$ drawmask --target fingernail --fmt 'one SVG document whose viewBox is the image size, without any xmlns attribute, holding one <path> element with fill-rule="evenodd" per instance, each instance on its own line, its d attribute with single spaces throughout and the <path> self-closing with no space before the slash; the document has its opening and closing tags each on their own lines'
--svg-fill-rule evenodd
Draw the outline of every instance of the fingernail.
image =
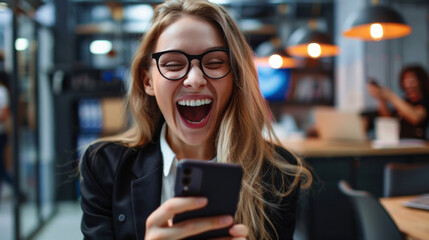
<svg viewBox="0 0 429 240">
<path fill-rule="evenodd" d="M 220 223 L 223 225 L 231 224 L 233 222 L 233 218 L 230 216 L 223 216 L 222 218 L 221 216 Z"/>
<path fill-rule="evenodd" d="M 207 198 L 197 198 L 196 201 L 197 204 L 200 205 L 205 205 L 207 202 Z"/>
</svg>

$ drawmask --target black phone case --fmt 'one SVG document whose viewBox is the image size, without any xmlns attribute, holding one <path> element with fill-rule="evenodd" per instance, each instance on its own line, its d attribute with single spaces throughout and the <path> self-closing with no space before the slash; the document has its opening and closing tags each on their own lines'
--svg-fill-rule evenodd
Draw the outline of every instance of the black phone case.
<svg viewBox="0 0 429 240">
<path fill-rule="evenodd" d="M 240 165 L 234 164 L 219 163 L 196 160 L 180 160 L 177 170 L 175 188 L 175 196 L 204 196 L 208 198 L 208 203 L 206 207 L 193 211 L 191 211 L 176 215 L 173 219 L 173 224 L 184 220 L 202 217 L 215 216 L 227 214 L 234 216 L 237 208 L 242 177 L 242 169 Z M 201 239 L 206 239 L 229 236 L 228 228 L 211 231 L 187 238 L 188 240 Z"/>
<path fill-rule="evenodd" d="M 380 87 L 379 83 L 374 79 L 372 79 L 372 78 L 368 80 L 368 83 L 372 84 L 377 87 Z"/>
</svg>

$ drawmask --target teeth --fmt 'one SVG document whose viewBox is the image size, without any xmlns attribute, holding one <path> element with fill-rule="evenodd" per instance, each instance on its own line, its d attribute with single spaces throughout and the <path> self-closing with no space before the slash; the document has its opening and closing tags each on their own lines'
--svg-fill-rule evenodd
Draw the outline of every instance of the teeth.
<svg viewBox="0 0 429 240">
<path fill-rule="evenodd" d="M 204 105 L 209 104 L 213 101 L 210 99 L 199 99 L 197 100 L 182 100 L 178 101 L 178 104 L 182 106 L 191 106 L 191 107 Z"/>
<path fill-rule="evenodd" d="M 187 120 L 186 121 L 193 124 L 197 124 L 202 122 L 206 119 L 204 118 L 198 122 L 194 122 Z"/>
</svg>

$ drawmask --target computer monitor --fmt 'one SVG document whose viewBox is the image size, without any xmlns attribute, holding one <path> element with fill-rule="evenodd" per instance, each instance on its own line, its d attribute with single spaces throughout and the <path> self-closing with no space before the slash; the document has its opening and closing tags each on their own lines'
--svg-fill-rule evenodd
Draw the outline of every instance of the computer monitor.
<svg viewBox="0 0 429 240">
<path fill-rule="evenodd" d="M 259 80 L 260 89 L 262 94 L 268 101 L 273 102 L 279 102 L 287 100 L 287 96 L 289 88 L 290 76 L 290 69 L 275 69 L 268 66 L 258 66 L 257 68 Z"/>
<path fill-rule="evenodd" d="M 320 138 L 324 140 L 333 141 L 337 141 L 341 140 L 362 142 L 367 139 L 364 123 L 359 113 L 355 112 L 340 111 L 332 107 L 317 107 L 313 110 L 315 125 Z"/>
</svg>

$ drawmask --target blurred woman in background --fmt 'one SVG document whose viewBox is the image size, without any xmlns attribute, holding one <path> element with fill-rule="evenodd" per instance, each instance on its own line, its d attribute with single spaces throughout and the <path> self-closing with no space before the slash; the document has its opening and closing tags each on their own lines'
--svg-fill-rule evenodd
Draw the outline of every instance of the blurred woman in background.
<svg viewBox="0 0 429 240">
<path fill-rule="evenodd" d="M 378 101 L 378 110 L 379 116 L 388 117 L 397 117 L 400 122 L 400 138 L 411 138 L 426 139 L 426 131 L 429 121 L 429 82 L 428 75 L 424 68 L 418 65 L 411 65 L 402 69 L 399 80 L 399 84 L 405 95 L 403 99 L 389 88 L 378 85 L 375 81 L 371 81 L 367 86 L 369 93 Z M 389 104 L 393 105 L 393 109 L 389 108 Z"/>
</svg>

